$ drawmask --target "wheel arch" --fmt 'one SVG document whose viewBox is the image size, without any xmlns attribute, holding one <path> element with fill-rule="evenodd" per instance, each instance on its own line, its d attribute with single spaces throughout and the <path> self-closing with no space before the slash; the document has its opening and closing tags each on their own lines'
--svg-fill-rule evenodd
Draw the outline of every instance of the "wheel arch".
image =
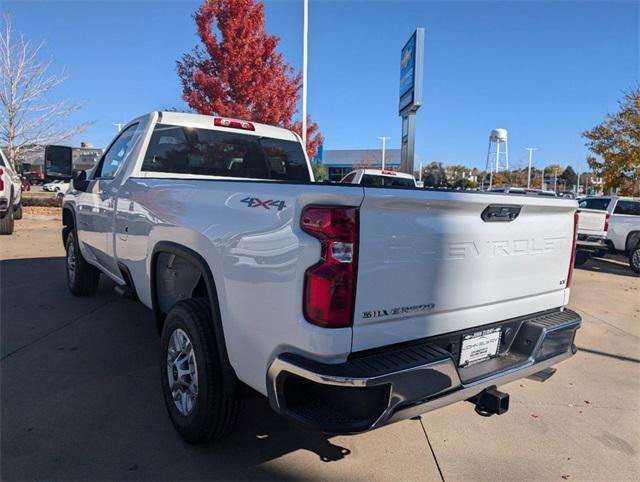
<svg viewBox="0 0 640 482">
<path fill-rule="evenodd" d="M 640 243 L 640 230 L 635 230 L 637 231 L 633 231 L 629 232 L 625 241 L 625 252 L 629 254 L 631 250 Z"/>
<path fill-rule="evenodd" d="M 62 226 L 63 224 L 62 233 L 62 238 L 63 246 L 66 246 L 66 243 L 68 236 L 72 230 L 75 230 L 76 223 L 75 218 L 75 213 L 73 209 L 67 204 L 63 205 L 62 220 Z"/>
<path fill-rule="evenodd" d="M 153 247 L 150 263 L 150 291 L 152 308 L 157 330 L 161 333 L 166 314 L 161 311 L 158 299 L 157 267 L 159 255 L 164 253 L 172 254 L 185 259 L 197 267 L 200 271 L 200 278 L 194 289 L 195 293 L 204 283 L 212 314 L 216 315 L 211 320 L 216 338 L 217 351 L 219 355 L 222 369 L 224 373 L 225 389 L 232 393 L 236 388 L 237 377 L 229 359 L 219 305 L 218 293 L 212 272 L 206 260 L 198 253 L 192 249 L 178 243 L 167 241 L 160 241 Z"/>
</svg>

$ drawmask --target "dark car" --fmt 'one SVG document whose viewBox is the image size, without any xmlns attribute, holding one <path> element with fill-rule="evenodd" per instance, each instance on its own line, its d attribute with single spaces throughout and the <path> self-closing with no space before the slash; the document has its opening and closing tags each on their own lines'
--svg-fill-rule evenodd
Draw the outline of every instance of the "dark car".
<svg viewBox="0 0 640 482">
<path fill-rule="evenodd" d="M 21 185 L 22 191 L 30 191 L 31 189 L 31 185 L 32 185 L 30 181 L 27 177 L 23 176 L 21 178 Z"/>
</svg>

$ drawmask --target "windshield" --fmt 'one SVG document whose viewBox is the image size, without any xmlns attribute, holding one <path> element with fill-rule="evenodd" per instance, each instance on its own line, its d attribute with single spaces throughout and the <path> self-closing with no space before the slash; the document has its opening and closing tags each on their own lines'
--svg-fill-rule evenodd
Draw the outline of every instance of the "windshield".
<svg viewBox="0 0 640 482">
<path fill-rule="evenodd" d="M 384 176 L 380 176 L 365 174 L 361 181 L 361 185 L 366 186 L 378 187 L 382 186 L 391 187 L 415 187 L 415 181 L 412 179 L 398 177 Z"/>
<path fill-rule="evenodd" d="M 143 171 L 259 179 L 271 179 L 308 182 L 310 178 L 306 158 L 299 142 L 268 138 L 233 132 L 158 124 L 154 130 L 142 166 Z"/>
</svg>

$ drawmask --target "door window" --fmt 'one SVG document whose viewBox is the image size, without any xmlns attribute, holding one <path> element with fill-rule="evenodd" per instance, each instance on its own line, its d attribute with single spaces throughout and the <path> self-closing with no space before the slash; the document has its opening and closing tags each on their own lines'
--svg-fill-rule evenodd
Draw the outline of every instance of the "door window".
<svg viewBox="0 0 640 482">
<path fill-rule="evenodd" d="M 613 214 L 631 215 L 640 216 L 640 202 L 632 201 L 618 200 Z"/>
<path fill-rule="evenodd" d="M 119 137 L 116 139 L 105 153 L 95 174 L 95 178 L 112 179 L 116 174 L 126 157 L 133 147 L 134 143 L 134 135 L 138 124 L 133 124 L 120 133 Z"/>
</svg>

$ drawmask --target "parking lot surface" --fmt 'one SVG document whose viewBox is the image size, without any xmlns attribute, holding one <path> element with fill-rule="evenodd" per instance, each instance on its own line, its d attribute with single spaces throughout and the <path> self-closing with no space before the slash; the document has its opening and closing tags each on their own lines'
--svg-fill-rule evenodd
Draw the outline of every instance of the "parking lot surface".
<svg viewBox="0 0 640 482">
<path fill-rule="evenodd" d="M 577 339 L 578 355 L 558 366 L 558 372 L 544 383 L 524 379 L 501 388 L 512 395 L 509 413 L 485 419 L 475 414 L 470 403 L 461 403 L 358 436 L 332 436 L 311 431 L 272 413 L 265 398 L 249 392 L 235 433 L 222 444 L 193 447 L 183 442 L 171 426 L 160 393 L 159 346 L 150 311 L 138 303 L 121 299 L 114 292 L 112 283 L 103 279 L 98 295 L 88 298 L 73 298 L 66 289 L 59 219 L 27 217 L 16 224 L 16 233 L 0 238 L 1 316 L 1 416 L 0 479 L 5 480 L 238 480 L 290 479 L 415 480 L 640 480 L 640 281 L 622 260 L 592 260 L 575 272 L 570 306 L 584 317 Z"/>
</svg>

